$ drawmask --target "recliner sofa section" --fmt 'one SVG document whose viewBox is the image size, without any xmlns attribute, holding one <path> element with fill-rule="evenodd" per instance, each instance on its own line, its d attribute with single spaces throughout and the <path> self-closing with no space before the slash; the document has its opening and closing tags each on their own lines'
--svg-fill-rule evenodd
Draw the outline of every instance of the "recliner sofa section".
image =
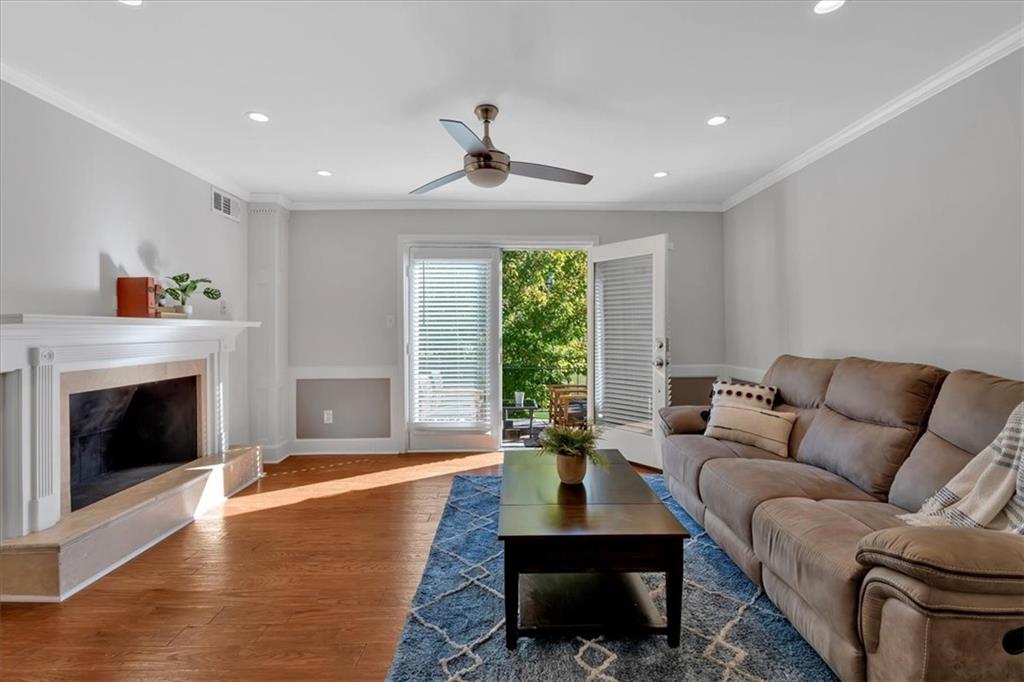
<svg viewBox="0 0 1024 682">
<path fill-rule="evenodd" d="M 898 515 L 916 510 L 998 434 L 1012 409 L 1024 399 L 1024 383 L 969 370 L 951 372 L 925 364 L 882 362 L 860 358 L 814 359 L 784 355 L 776 360 L 761 382 L 779 387 L 779 410 L 797 412 L 786 459 L 751 446 L 703 437 L 705 406 L 670 407 L 661 411 L 661 442 L 664 477 L 674 497 L 778 607 L 843 680 L 960 679 L 1012 678 L 1024 672 L 1024 656 L 1011 653 L 1004 640 L 1014 629 L 1024 627 L 1024 537 L 977 529 L 907 527 Z"/>
</svg>

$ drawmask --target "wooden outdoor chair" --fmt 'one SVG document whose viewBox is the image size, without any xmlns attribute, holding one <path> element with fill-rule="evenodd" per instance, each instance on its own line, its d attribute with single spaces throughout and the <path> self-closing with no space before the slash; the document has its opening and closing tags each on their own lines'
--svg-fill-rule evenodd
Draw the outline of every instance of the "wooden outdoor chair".
<svg viewBox="0 0 1024 682">
<path fill-rule="evenodd" d="M 587 386 L 562 384 L 564 385 L 552 385 L 548 386 L 550 393 L 550 416 L 552 424 L 558 426 L 582 426 L 586 424 L 586 409 L 580 410 L 578 405 L 582 403 L 585 407 L 587 398 Z"/>
</svg>

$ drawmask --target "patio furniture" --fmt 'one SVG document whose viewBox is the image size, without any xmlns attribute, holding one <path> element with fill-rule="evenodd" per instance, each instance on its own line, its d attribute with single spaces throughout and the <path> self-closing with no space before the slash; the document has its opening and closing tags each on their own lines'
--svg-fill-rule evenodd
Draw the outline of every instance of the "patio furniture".
<svg viewBox="0 0 1024 682">
<path fill-rule="evenodd" d="M 552 385 L 548 387 L 550 392 L 550 411 L 552 424 L 559 426 L 585 426 L 587 418 L 587 387 L 582 385 Z"/>
<path fill-rule="evenodd" d="M 528 437 L 532 437 L 534 424 L 534 414 L 540 407 L 534 399 L 525 399 L 523 405 L 517 405 L 513 402 L 508 401 L 504 401 L 502 406 L 504 427 L 506 433 L 513 430 L 511 423 L 510 414 L 525 411 L 529 413 L 529 428 L 527 432 Z M 505 436 L 504 440 L 511 440 Z M 518 433 L 516 437 L 518 440 Z"/>
</svg>

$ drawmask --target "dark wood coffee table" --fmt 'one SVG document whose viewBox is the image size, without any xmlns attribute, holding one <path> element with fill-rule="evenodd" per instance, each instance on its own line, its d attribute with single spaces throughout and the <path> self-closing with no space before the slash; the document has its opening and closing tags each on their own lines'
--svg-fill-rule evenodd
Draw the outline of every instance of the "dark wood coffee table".
<svg viewBox="0 0 1024 682">
<path fill-rule="evenodd" d="M 519 635 L 625 633 L 666 633 L 670 647 L 679 645 L 683 570 L 683 540 L 690 535 L 617 450 L 604 450 L 607 467 L 588 466 L 587 476 L 579 487 L 560 484 L 553 458 L 528 451 L 505 451 L 501 495 L 498 536 L 504 543 L 507 647 L 515 649 Z M 643 572 L 665 572 L 667 621 L 659 615 L 639 574 Z"/>
</svg>

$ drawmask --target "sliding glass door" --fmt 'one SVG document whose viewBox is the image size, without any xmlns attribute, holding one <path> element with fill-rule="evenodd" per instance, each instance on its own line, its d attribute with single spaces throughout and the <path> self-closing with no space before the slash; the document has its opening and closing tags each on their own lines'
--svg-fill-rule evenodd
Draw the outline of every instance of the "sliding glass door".
<svg viewBox="0 0 1024 682">
<path fill-rule="evenodd" d="M 500 401 L 500 250 L 495 248 L 446 248 L 412 248 L 409 253 L 407 273 L 407 409 L 410 451 L 491 450 L 499 447 L 501 428 Z"/>
</svg>

